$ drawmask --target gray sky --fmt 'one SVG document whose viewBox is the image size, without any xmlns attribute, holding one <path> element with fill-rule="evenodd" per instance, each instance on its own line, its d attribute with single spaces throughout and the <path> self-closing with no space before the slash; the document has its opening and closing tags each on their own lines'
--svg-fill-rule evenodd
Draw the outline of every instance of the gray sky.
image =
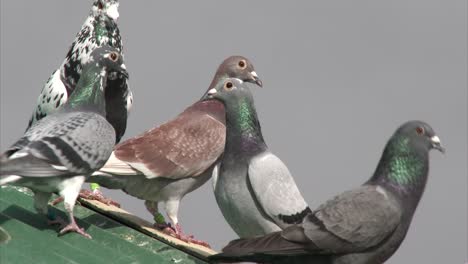
<svg viewBox="0 0 468 264">
<path fill-rule="evenodd" d="M 303 194 L 312 208 L 339 192 L 359 185 L 372 175 L 386 141 L 400 124 L 410 119 L 421 119 L 432 125 L 447 149 L 446 155 L 431 152 L 431 169 L 427 187 L 405 241 L 388 263 L 461 263 L 467 259 L 467 32 L 466 1 L 419 0 L 414 1 L 307 1 L 215 1 L 128 1 L 122 0 L 119 23 L 124 43 L 126 64 L 131 76 L 130 83 L 135 99 L 125 138 L 134 136 L 173 117 L 202 95 L 208 86 L 219 63 L 228 55 L 244 55 L 252 60 L 265 88 L 254 92 L 264 136 L 272 151 L 287 164 Z M 43 84 L 61 62 L 90 9 L 91 1 L 56 0 L 40 1 L 1 0 L 1 135 L 0 146 L 2 151 L 22 135 Z M 179 218 L 185 231 L 209 242 L 217 249 L 236 237 L 218 210 L 210 183 L 185 197 L 181 206 Z M 121 202 L 124 208 L 147 219 L 151 218 L 144 208 L 143 203 L 119 191 L 105 192 Z"/>
</svg>

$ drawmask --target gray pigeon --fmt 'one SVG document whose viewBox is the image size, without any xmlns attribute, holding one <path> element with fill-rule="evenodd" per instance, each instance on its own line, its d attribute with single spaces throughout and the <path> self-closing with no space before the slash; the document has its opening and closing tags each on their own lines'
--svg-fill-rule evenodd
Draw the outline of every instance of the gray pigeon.
<svg viewBox="0 0 468 264">
<path fill-rule="evenodd" d="M 9 184 L 27 187 L 34 192 L 34 206 L 38 212 L 47 215 L 51 223 L 63 224 L 63 221 L 48 213 L 48 201 L 52 193 L 58 193 L 64 200 L 70 223 L 61 230 L 60 234 L 73 231 L 86 237 L 91 238 L 84 230 L 78 227 L 73 216 L 73 207 L 86 176 L 103 166 L 112 152 L 115 142 L 115 131 L 105 118 L 105 89 L 107 92 L 106 82 L 109 72 L 116 71 L 128 77 L 122 58 L 118 50 L 107 45 L 94 50 L 90 58 L 83 68 L 83 72 L 76 88 L 68 100 L 60 109 L 37 122 L 11 147 L 1 156 L 0 165 L 0 185 Z"/>
<path fill-rule="evenodd" d="M 300 223 L 304 217 L 310 210 L 297 187 L 288 169 L 282 161 L 269 150 L 263 138 L 252 95 L 246 84 L 241 80 L 234 78 L 230 78 L 219 81 L 205 96 L 205 100 L 219 100 L 224 104 L 226 111 L 226 141 L 225 150 L 219 166 L 218 176 L 214 180 L 214 191 L 217 202 L 226 220 L 237 234 L 243 238 L 279 231 L 293 224 Z"/>
<path fill-rule="evenodd" d="M 121 189 L 125 192 L 140 199 L 146 200 L 145 204 L 149 211 L 154 215 L 159 227 L 163 228 L 177 238 L 199 244 L 206 245 L 206 243 L 184 235 L 177 217 L 180 200 L 188 193 L 198 188 L 210 178 L 215 164 L 224 149 L 225 141 L 225 116 L 223 104 L 214 100 L 209 101 L 198 101 L 186 109 L 174 119 L 133 138 L 127 140 L 116 146 L 112 156 L 103 168 L 89 179 L 111 189 Z M 220 80 L 230 77 L 235 77 L 261 86 L 262 84 L 254 70 L 253 66 L 247 58 L 240 56 L 230 56 L 220 65 L 209 88 L 210 89 Z M 158 203 L 163 203 L 172 226 L 168 227 L 158 209 Z"/>
<path fill-rule="evenodd" d="M 87 63 L 90 58 L 90 54 L 97 48 L 106 45 L 113 47 L 123 56 L 123 47 L 119 29 L 116 22 L 119 16 L 118 8 L 120 3 L 116 0 L 94 0 L 90 13 L 75 38 L 61 66 L 56 70 L 52 74 L 44 86 L 37 100 L 37 104 L 29 122 L 28 129 L 37 121 L 54 112 L 65 103 L 75 88 L 82 72 L 83 65 Z M 117 72 L 111 72 L 106 82 L 109 88 L 105 94 L 106 108 L 106 119 L 114 128 L 116 132 L 116 143 L 118 143 L 124 134 L 126 129 L 128 113 L 133 103 L 133 97 L 128 85 L 128 77 Z M 103 197 L 99 189 L 97 184 L 91 184 L 92 193 L 84 189 L 80 195 L 85 198 L 99 200 L 108 204 L 119 205 L 111 200 Z M 57 199 L 54 204 L 60 202 L 62 199 Z"/>
<path fill-rule="evenodd" d="M 420 121 L 411 121 L 401 125 L 388 142 L 375 172 L 371 179 L 358 188 L 345 192 L 322 204 L 317 210 L 307 215 L 302 223 L 288 228 L 280 232 L 273 233 L 262 237 L 235 240 L 223 249 L 224 253 L 214 256 L 212 260 L 229 262 L 242 261 L 249 261 L 273 263 L 375 264 L 384 262 L 392 256 L 403 242 L 420 199 L 424 191 L 428 175 L 429 165 L 429 151 L 434 148 L 444 152 L 439 139 L 429 125 Z"/>
</svg>

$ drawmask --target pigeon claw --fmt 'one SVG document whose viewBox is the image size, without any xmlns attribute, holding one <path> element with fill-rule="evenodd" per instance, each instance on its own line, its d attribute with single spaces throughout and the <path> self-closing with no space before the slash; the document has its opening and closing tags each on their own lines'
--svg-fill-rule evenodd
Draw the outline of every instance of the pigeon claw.
<svg viewBox="0 0 468 264">
<path fill-rule="evenodd" d="M 63 202 L 64 198 L 60 196 L 58 197 L 51 202 L 51 205 L 55 206 L 56 205 L 62 202 Z"/>
<path fill-rule="evenodd" d="M 168 223 L 154 223 L 153 226 L 165 234 L 171 236 L 180 240 L 187 243 L 191 243 L 200 245 L 204 247 L 211 248 L 211 246 L 206 242 L 200 240 L 194 239 L 194 235 L 188 235 L 184 234 L 180 225 L 176 223 L 175 227 Z"/>
<path fill-rule="evenodd" d="M 63 228 L 59 233 L 59 235 L 63 235 L 70 232 L 75 232 L 89 239 L 92 239 L 91 235 L 90 235 L 84 231 L 84 229 L 79 227 L 74 221 Z"/>
<path fill-rule="evenodd" d="M 121 207 L 119 203 L 112 200 L 112 199 L 104 197 L 104 196 L 101 191 L 100 191 L 97 189 L 93 191 L 85 190 L 81 190 L 79 196 L 79 198 L 90 200 L 95 200 L 100 202 L 109 206 Z"/>
</svg>

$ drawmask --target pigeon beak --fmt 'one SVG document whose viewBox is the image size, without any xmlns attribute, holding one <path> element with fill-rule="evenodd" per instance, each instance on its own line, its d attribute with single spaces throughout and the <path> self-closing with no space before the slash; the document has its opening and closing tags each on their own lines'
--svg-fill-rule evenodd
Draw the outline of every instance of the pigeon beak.
<svg viewBox="0 0 468 264">
<path fill-rule="evenodd" d="M 446 148 L 442 147 L 439 137 L 435 135 L 436 136 L 431 137 L 432 146 L 433 148 L 438 150 L 442 153 L 445 153 L 445 149 Z"/>
<path fill-rule="evenodd" d="M 120 71 L 122 75 L 128 79 L 129 79 L 129 75 L 126 69 L 126 68 L 125 64 L 121 64 L 120 69 L 121 67 L 121 71 Z"/>
<path fill-rule="evenodd" d="M 253 72 L 250 72 L 252 79 L 258 86 L 263 87 L 262 81 L 259 78 L 256 72 L 255 71 L 251 71 Z"/>
<path fill-rule="evenodd" d="M 209 90 L 207 94 L 209 94 L 207 95 L 211 97 L 218 92 L 217 91 L 215 88 L 214 88 L 213 88 Z"/>
</svg>

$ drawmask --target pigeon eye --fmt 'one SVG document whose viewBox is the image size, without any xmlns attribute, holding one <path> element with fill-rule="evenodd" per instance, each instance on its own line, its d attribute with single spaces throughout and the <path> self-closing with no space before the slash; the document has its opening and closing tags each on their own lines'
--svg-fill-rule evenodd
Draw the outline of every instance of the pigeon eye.
<svg viewBox="0 0 468 264">
<path fill-rule="evenodd" d="M 227 90 L 231 90 L 234 86 L 232 82 L 229 81 L 224 84 L 224 88 Z"/>
<path fill-rule="evenodd" d="M 423 127 L 417 127 L 416 129 L 416 133 L 419 135 L 423 135 L 425 131 Z"/>
<path fill-rule="evenodd" d="M 98 9 L 102 10 L 104 7 L 102 3 L 102 2 L 99 1 L 98 4 Z"/>
<path fill-rule="evenodd" d="M 119 56 L 116 52 L 114 52 L 110 53 L 110 56 L 109 56 L 112 61 L 116 62 L 117 61 Z"/>
<path fill-rule="evenodd" d="M 246 61 L 244 60 L 240 60 L 238 63 L 239 68 L 241 69 L 245 69 L 247 65 Z"/>
</svg>

